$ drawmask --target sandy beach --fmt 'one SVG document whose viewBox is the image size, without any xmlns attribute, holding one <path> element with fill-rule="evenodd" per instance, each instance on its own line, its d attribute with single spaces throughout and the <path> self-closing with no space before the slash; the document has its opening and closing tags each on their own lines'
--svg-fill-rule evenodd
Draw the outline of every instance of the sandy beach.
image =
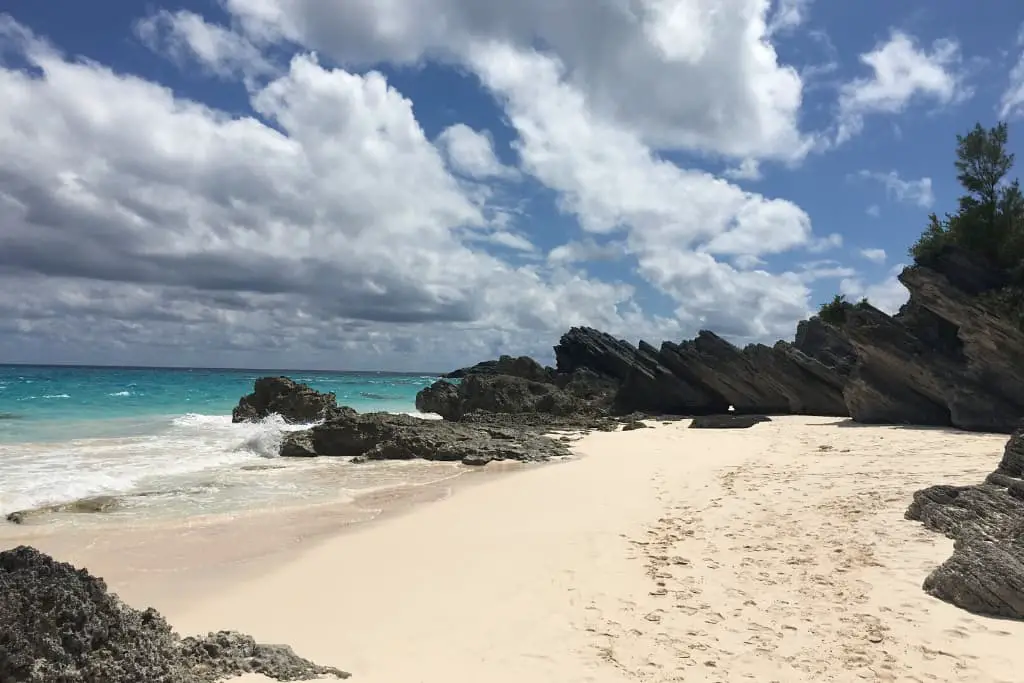
<svg viewBox="0 0 1024 683">
<path fill-rule="evenodd" d="M 940 430 L 861 426 L 826 418 L 783 417 L 747 430 L 690 430 L 686 419 L 632 432 L 589 434 L 575 444 L 579 458 L 509 473 L 462 477 L 451 496 L 424 489 L 418 502 L 368 524 L 344 525 L 322 506 L 279 515 L 267 514 L 215 526 L 174 527 L 88 536 L 76 540 L 31 529 L 4 532 L 5 545 L 17 536 L 72 562 L 83 562 L 134 605 L 153 604 L 183 633 L 229 628 L 249 632 L 261 641 L 290 643 L 300 655 L 353 672 L 352 680 L 369 683 L 439 682 L 798 681 L 1015 681 L 1020 679 L 1015 643 L 1024 637 L 1024 624 L 978 617 L 933 599 L 920 590 L 926 574 L 950 554 L 951 542 L 902 517 L 913 491 L 935 483 L 978 483 L 997 463 L 1007 437 Z"/>
</svg>

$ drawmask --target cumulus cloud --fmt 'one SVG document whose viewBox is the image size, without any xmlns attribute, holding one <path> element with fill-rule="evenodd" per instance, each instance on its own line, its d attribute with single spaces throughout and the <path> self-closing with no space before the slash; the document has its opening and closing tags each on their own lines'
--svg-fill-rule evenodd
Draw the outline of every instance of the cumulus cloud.
<svg viewBox="0 0 1024 683">
<path fill-rule="evenodd" d="M 900 31 L 893 31 L 888 40 L 860 56 L 860 61 L 872 71 L 871 75 L 855 79 L 843 85 L 840 93 L 836 140 L 838 145 L 861 133 L 865 117 L 872 114 L 899 114 L 917 100 L 945 105 L 961 100 L 970 94 L 963 81 L 960 69 L 961 57 L 958 42 L 946 39 L 935 41 L 930 50 L 919 46 L 914 38 Z"/>
<path fill-rule="evenodd" d="M 915 180 L 902 179 L 896 171 L 882 172 L 862 170 L 857 175 L 861 178 L 875 181 L 883 185 L 888 196 L 898 201 L 913 204 L 923 208 L 930 208 L 934 203 L 935 199 L 932 187 L 932 181 L 930 177 L 925 177 Z"/>
<path fill-rule="evenodd" d="M 728 178 L 735 180 L 744 180 L 755 181 L 763 179 L 763 177 L 758 160 L 748 158 L 741 161 L 740 165 L 726 169 L 723 175 Z"/>
<path fill-rule="evenodd" d="M 64 55 L 10 20 L 0 20 L 0 40 L 36 71 L 0 68 L 0 207 L 6 218 L 0 251 L 0 354 L 34 353 L 41 338 L 63 359 L 89 347 L 117 362 L 158 362 L 174 346 L 183 362 L 237 365 L 309 364 L 319 366 L 437 368 L 511 351 L 550 357 L 550 344 L 570 325 L 589 324 L 627 338 L 679 338 L 707 326 L 738 341 L 791 336 L 794 322 L 808 313 L 809 281 L 847 274 L 833 267 L 770 273 L 763 257 L 796 249 L 819 252 L 842 245 L 840 235 L 815 236 L 807 213 L 790 201 L 746 191 L 722 178 L 669 162 L 658 150 L 687 148 L 737 163 L 733 177 L 754 178 L 763 159 L 799 160 L 813 143 L 797 126 L 803 86 L 795 70 L 780 64 L 770 43 L 766 0 L 639 0 L 634 3 L 439 0 L 376 2 L 368 0 L 224 0 L 233 17 L 231 28 L 214 26 L 187 12 L 158 12 L 137 25 L 136 35 L 183 66 L 198 64 L 220 78 L 245 80 L 252 115 L 231 114 L 176 95 L 164 86 Z M 407 98 L 369 65 L 425 59 L 457 62 L 474 73 L 504 110 L 520 165 L 514 170 L 500 162 L 489 133 L 458 122 L 428 140 Z M 510 180 L 538 183 L 578 225 L 578 234 L 552 249 L 502 193 Z M 644 314 L 629 283 L 591 278 L 580 265 L 602 259 L 621 261 L 676 304 L 668 317 Z M 267 60 L 278 40 L 300 50 L 287 64 Z M 781 3 L 770 17 L 777 17 L 806 3 Z M 309 49 L 316 49 L 341 67 L 326 67 Z"/>
<path fill-rule="evenodd" d="M 491 138 L 485 133 L 479 132 L 462 123 L 447 127 L 439 136 L 438 143 L 445 153 L 451 166 L 458 172 L 475 179 L 500 178 L 513 178 L 517 175 L 515 169 L 510 168 L 501 163 L 496 156 Z"/>
<path fill-rule="evenodd" d="M 564 66 L 566 80 L 583 95 L 594 112 L 638 131 L 644 143 L 660 148 L 685 148 L 742 158 L 799 158 L 808 152 L 812 142 L 798 129 L 803 83 L 795 68 L 781 64 L 768 38 L 769 1 L 761 0 L 638 0 L 629 3 L 583 0 L 506 2 L 502 0 L 303 0 L 226 0 L 225 6 L 250 35 L 266 41 L 276 38 L 297 42 L 328 53 L 344 64 L 370 65 L 382 62 L 414 63 L 427 57 L 461 62 L 480 45 L 495 41 L 523 49 L 541 44 Z M 791 25 L 802 14 L 807 2 L 784 0 L 773 16 L 778 25 Z"/>
<path fill-rule="evenodd" d="M 511 124 L 519 134 L 518 148 L 522 169 L 559 193 L 562 208 L 576 216 L 583 230 L 598 235 L 625 233 L 627 250 L 637 259 L 639 274 L 679 303 L 676 313 L 683 321 L 708 325 L 737 336 L 754 337 L 779 334 L 806 310 L 807 290 L 796 275 L 740 270 L 715 259 L 714 255 L 763 255 L 808 245 L 813 238 L 808 216 L 793 203 L 748 192 L 704 172 L 683 169 L 657 157 L 631 131 L 618 127 L 587 108 L 584 96 L 565 79 L 563 67 L 554 57 L 493 42 L 474 52 L 473 67 L 503 104 Z"/>
<path fill-rule="evenodd" d="M 136 34 L 150 49 L 163 54 L 182 65 L 195 62 L 210 72 L 222 78 L 230 78 L 241 75 L 249 78 L 273 74 L 277 69 L 248 38 L 234 31 L 206 22 L 202 16 L 186 10 L 172 12 L 161 10 L 136 22 L 134 29 Z"/>
<path fill-rule="evenodd" d="M 0 236 L 0 272 L 7 281 L 0 296 L 11 336 L 3 341 L 23 350 L 36 347 L 43 334 L 85 345 L 87 336 L 97 337 L 95 349 L 169 343 L 205 350 L 207 359 L 242 348 L 261 349 L 268 359 L 277 351 L 313 358 L 358 342 L 361 355 L 333 360 L 334 367 L 383 354 L 396 352 L 391 342 L 431 332 L 450 341 L 437 347 L 450 362 L 488 338 L 534 347 L 570 324 L 597 324 L 623 332 L 660 326 L 633 307 L 628 285 L 592 281 L 568 271 L 511 266 L 485 250 L 470 248 L 470 236 L 491 230 L 484 205 L 447 172 L 443 158 L 416 122 L 411 104 L 378 73 L 357 74 L 322 67 L 310 56 L 295 57 L 286 72 L 252 94 L 251 107 L 274 126 L 183 100 L 161 86 L 87 62 L 70 60 L 8 19 L 3 32 L 4 48 L 17 51 L 38 73 L 0 68 L 0 201 L 6 225 Z M 427 361 L 425 341 L 406 360 Z"/>
</svg>

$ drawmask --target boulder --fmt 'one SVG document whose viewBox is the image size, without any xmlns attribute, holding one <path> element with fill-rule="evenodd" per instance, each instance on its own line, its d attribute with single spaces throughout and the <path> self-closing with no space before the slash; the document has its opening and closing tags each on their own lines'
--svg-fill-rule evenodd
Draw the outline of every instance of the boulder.
<svg viewBox="0 0 1024 683">
<path fill-rule="evenodd" d="M 352 409 L 338 407 L 334 393 L 320 392 L 286 377 L 265 377 L 255 380 L 253 393 L 243 397 L 232 411 L 232 422 L 256 422 L 273 414 L 279 415 L 288 423 L 301 424 L 310 423 L 331 417 L 339 412 Z"/>
<path fill-rule="evenodd" d="M 739 429 L 750 428 L 759 423 L 772 421 L 769 417 L 762 415 L 723 414 L 719 415 L 698 416 L 691 421 L 689 428 L 708 429 Z"/>
<path fill-rule="evenodd" d="M 585 409 L 585 403 L 551 383 L 537 382 L 507 375 L 482 375 L 470 374 L 455 386 L 442 379 L 417 393 L 416 406 L 419 411 L 439 414 L 447 420 L 457 420 L 467 413 L 478 411 L 494 413 L 543 413 L 559 416 L 571 415 Z"/>
<path fill-rule="evenodd" d="M 0 552 L 0 682 L 17 683 L 208 683 L 256 672 L 281 681 L 295 681 L 329 675 L 339 679 L 349 677 L 348 673 L 300 658 L 287 646 L 257 644 L 251 637 L 227 630 L 197 638 L 180 638 L 155 609 L 134 610 L 109 591 L 103 580 L 27 546 Z"/>
<path fill-rule="evenodd" d="M 1024 464 L 1024 430 L 1016 430 L 1008 440 L 1000 466 L 981 484 L 970 486 L 937 485 L 916 492 L 905 516 L 954 540 L 953 555 L 927 576 L 922 587 L 930 594 L 973 613 L 1024 620 L 1024 480 L 1021 475 Z"/>
<path fill-rule="evenodd" d="M 353 412 L 324 422 L 309 429 L 286 434 L 279 449 L 282 457 L 308 457 L 319 456 L 352 458 L 358 461 L 421 459 L 440 461 L 453 461 L 476 465 L 498 460 L 512 460 L 524 462 L 541 461 L 570 454 L 567 445 L 544 436 L 538 431 L 502 427 L 486 423 L 478 425 L 440 420 L 426 420 L 410 416 L 384 413 L 357 414 Z"/>
</svg>

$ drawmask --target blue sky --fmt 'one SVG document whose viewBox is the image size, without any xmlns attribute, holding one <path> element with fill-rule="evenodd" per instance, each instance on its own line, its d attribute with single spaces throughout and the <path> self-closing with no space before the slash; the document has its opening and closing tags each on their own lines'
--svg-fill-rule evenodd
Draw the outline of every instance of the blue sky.
<svg viewBox="0 0 1024 683">
<path fill-rule="evenodd" d="M 630 339 L 679 339 L 707 326 L 739 343 L 791 338 L 796 322 L 839 290 L 895 311 L 906 295 L 893 277 L 930 212 L 951 210 L 958 194 L 952 164 L 956 133 L 1009 118 L 1013 149 L 1022 148 L 1014 123 L 1024 110 L 1023 5 L 1012 0 L 830 3 L 813 0 L 609 0 L 503 3 L 492 0 L 300 0 L 79 3 L 0 1 L 0 99 L 11 104 L 1 114 L 0 223 L 0 361 L 420 369 L 443 368 L 507 351 L 549 357 L 550 346 L 569 325 L 591 324 Z"/>
</svg>

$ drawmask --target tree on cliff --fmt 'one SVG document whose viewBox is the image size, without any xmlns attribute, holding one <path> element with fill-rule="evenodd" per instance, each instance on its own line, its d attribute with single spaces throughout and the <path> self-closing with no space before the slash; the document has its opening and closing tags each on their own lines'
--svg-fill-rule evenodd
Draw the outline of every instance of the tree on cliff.
<svg viewBox="0 0 1024 683">
<path fill-rule="evenodd" d="M 966 134 L 957 136 L 956 162 L 957 179 L 966 192 L 960 199 L 957 212 L 940 218 L 933 212 L 929 217 L 929 225 L 909 251 L 917 264 L 928 266 L 946 246 L 957 246 L 982 256 L 996 266 L 1009 272 L 1015 284 L 1024 282 L 1024 198 L 1017 180 L 1008 181 L 1007 176 L 1014 164 L 1014 154 L 1007 152 L 1008 128 L 1004 121 L 987 130 L 979 124 Z"/>
</svg>

